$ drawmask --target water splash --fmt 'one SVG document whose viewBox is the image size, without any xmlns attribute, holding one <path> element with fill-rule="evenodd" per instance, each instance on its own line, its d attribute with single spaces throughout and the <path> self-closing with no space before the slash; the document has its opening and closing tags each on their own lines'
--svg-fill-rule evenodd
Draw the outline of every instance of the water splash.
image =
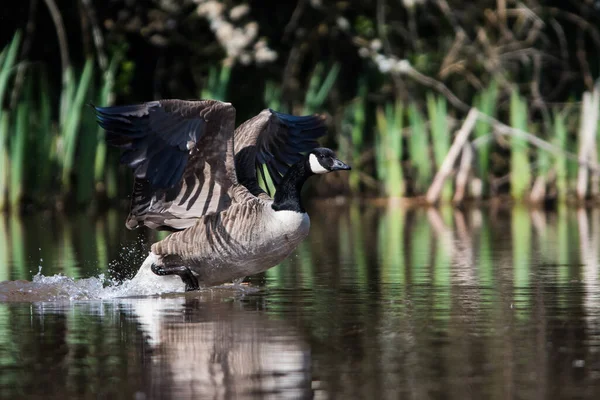
<svg viewBox="0 0 600 400">
<path fill-rule="evenodd" d="M 42 275 L 42 266 L 31 281 L 20 280 L 0 282 L 0 302 L 11 301 L 17 302 L 64 301 L 101 300 L 145 296 L 153 296 L 171 293 L 183 293 L 186 289 L 179 276 L 158 276 L 151 272 L 150 266 L 155 262 L 154 255 L 150 254 L 132 279 L 121 282 L 108 278 L 103 274 L 93 277 L 81 279 L 76 279 L 60 274 L 49 276 Z M 216 289 L 223 289 L 247 292 L 259 290 L 241 285 L 239 281 L 233 284 L 223 285 L 218 287 L 203 289 L 209 291 Z"/>
</svg>

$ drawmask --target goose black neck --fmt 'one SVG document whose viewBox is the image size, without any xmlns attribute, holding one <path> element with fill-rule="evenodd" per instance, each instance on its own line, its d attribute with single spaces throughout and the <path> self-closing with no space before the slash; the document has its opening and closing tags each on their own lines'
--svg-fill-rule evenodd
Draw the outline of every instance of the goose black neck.
<svg viewBox="0 0 600 400">
<path fill-rule="evenodd" d="M 302 186 L 308 178 L 313 174 L 307 166 L 305 160 L 302 160 L 290 167 L 277 188 L 272 206 L 275 211 L 287 210 L 302 213 L 306 212 L 302 204 L 301 195 Z"/>
</svg>

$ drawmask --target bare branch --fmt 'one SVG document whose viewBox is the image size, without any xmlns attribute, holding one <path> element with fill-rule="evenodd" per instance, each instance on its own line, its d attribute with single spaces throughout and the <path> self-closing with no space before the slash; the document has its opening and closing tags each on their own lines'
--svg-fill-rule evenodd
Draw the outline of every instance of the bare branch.
<svg viewBox="0 0 600 400">
<path fill-rule="evenodd" d="M 451 173 L 456 160 L 460 153 L 474 127 L 477 120 L 479 111 L 473 108 L 469 112 L 463 124 L 457 134 L 452 145 L 434 178 L 432 183 L 426 194 L 426 199 L 428 203 L 432 204 L 436 203 L 438 199 L 445 180 Z"/>
<path fill-rule="evenodd" d="M 44 0 L 53 20 L 58 38 L 60 50 L 61 59 L 63 74 L 63 78 L 64 80 L 66 75 L 65 72 L 70 66 L 70 62 L 68 44 L 66 33 L 64 25 L 60 11 L 57 6 L 54 0 Z"/>
<path fill-rule="evenodd" d="M 108 63 L 106 53 L 104 47 L 104 39 L 96 17 L 96 13 L 91 0 L 81 0 L 87 15 L 90 21 L 91 25 L 93 39 L 97 54 L 98 63 L 101 69 L 104 71 L 108 68 Z"/>
</svg>

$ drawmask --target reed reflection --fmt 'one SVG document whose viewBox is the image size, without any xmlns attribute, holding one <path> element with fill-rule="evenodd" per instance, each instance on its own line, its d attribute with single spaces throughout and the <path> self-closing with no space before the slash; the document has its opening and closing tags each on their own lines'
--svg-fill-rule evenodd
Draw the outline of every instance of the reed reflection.
<svg viewBox="0 0 600 400">
<path fill-rule="evenodd" d="M 6 305 L 0 312 L 0 326 L 5 325 L 0 346 L 17 349 L 0 354 L 7 366 L 20 363 L 18 355 L 33 352 L 34 361 L 46 367 L 42 354 L 66 344 L 70 358 L 54 358 L 69 367 L 73 387 L 108 374 L 95 349 L 117 360 L 138 357 L 131 368 L 141 368 L 135 389 L 153 397 L 203 396 L 204 392 L 218 397 L 262 395 L 328 398 L 397 398 L 401 396 L 420 398 L 444 398 L 583 397 L 600 389 L 600 354 L 594 350 L 600 345 L 600 290 L 599 277 L 600 215 L 597 210 L 559 208 L 555 214 L 523 208 L 439 209 L 377 207 L 354 204 L 348 207 L 321 208 L 313 214 L 310 237 L 283 264 L 249 280 L 258 291 L 241 296 L 216 290 L 160 299 L 119 300 L 116 307 L 127 327 L 113 317 L 80 310 L 78 320 L 69 321 L 70 314 L 52 330 L 38 324 L 30 328 L 31 315 L 21 315 Z M 56 222 L 52 237 L 36 231 L 27 219 L 0 220 L 0 238 L 6 237 L 2 277 L 16 278 L 28 272 L 17 263 L 42 253 L 45 265 L 56 265 L 56 272 L 67 272 L 69 264 L 79 276 L 90 276 L 106 269 L 95 267 L 119 258 L 116 268 L 139 265 L 124 242 L 145 248 L 138 238 L 120 237 L 120 218 Z M 33 346 L 43 330 L 48 347 Z M 38 310 L 37 320 L 50 311 Z M 91 318 L 91 327 L 84 326 L 85 317 Z M 92 357 L 81 365 L 80 355 Z M 97 330 L 109 341 L 103 345 Z M 128 333 L 124 338 L 116 339 L 124 329 Z"/>
</svg>

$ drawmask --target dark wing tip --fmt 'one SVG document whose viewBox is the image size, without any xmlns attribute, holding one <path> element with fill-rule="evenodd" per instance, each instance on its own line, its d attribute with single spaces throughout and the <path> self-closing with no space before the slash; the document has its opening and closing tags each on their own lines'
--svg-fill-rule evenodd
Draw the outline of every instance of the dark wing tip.
<svg viewBox="0 0 600 400">
<path fill-rule="evenodd" d="M 269 108 L 269 111 L 279 119 L 283 123 L 289 128 L 296 128 L 301 130 L 305 130 L 321 128 L 325 129 L 326 127 L 325 123 L 327 118 L 324 114 L 318 114 L 299 116 L 292 115 L 278 112 Z"/>
</svg>

